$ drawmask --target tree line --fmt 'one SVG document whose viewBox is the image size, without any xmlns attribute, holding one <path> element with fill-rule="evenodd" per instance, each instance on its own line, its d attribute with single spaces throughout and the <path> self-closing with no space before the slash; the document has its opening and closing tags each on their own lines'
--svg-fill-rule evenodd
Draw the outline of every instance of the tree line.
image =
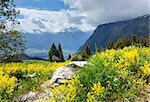
<svg viewBox="0 0 150 102">
<path fill-rule="evenodd" d="M 127 36 L 126 36 L 119 39 L 113 42 L 112 41 L 108 41 L 106 47 L 104 49 L 96 48 L 96 51 L 92 52 L 94 51 L 91 51 L 90 47 L 88 46 L 82 51 L 79 52 L 74 54 L 75 55 L 72 55 L 71 59 L 74 61 L 83 61 L 88 59 L 89 57 L 98 52 L 100 52 L 107 49 L 114 49 L 118 50 L 116 49 L 121 49 L 127 46 L 133 46 L 131 45 L 138 46 L 142 46 L 149 47 L 150 45 L 150 37 L 148 36 L 139 36 L 132 34 Z"/>
<path fill-rule="evenodd" d="M 148 36 L 139 36 L 132 34 L 133 35 L 126 36 L 122 38 L 121 38 L 114 42 L 110 41 L 108 41 L 106 48 L 107 49 L 121 49 L 125 47 L 126 46 L 136 45 L 141 46 L 149 47 L 150 45 L 150 37 Z"/>
</svg>

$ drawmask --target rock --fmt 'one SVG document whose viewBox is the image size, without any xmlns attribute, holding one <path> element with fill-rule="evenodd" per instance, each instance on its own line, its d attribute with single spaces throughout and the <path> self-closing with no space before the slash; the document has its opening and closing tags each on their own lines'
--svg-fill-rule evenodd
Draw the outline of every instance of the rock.
<svg viewBox="0 0 150 102">
<path fill-rule="evenodd" d="M 62 80 L 67 79 L 71 79 L 74 74 L 76 73 L 76 69 L 70 67 L 66 67 L 64 66 L 60 68 L 59 68 L 54 72 L 52 77 L 51 80 L 50 84 L 57 83 L 58 83 L 58 80 L 61 79 Z"/>
<path fill-rule="evenodd" d="M 34 92 L 31 91 L 27 93 L 19 96 L 17 99 L 14 100 L 17 102 L 32 102 L 34 100 L 38 99 L 37 94 L 38 93 Z"/>
<path fill-rule="evenodd" d="M 87 64 L 87 61 L 73 61 L 68 64 L 74 64 L 80 67 L 85 67 L 83 66 Z"/>
<path fill-rule="evenodd" d="M 71 64 L 66 65 L 66 67 L 77 68 L 78 68 L 80 67 L 73 63 Z"/>
<path fill-rule="evenodd" d="M 144 89 L 142 90 L 146 93 L 141 92 L 140 96 L 134 101 L 137 102 L 150 102 L 150 83 L 148 83 L 148 86 Z"/>
</svg>

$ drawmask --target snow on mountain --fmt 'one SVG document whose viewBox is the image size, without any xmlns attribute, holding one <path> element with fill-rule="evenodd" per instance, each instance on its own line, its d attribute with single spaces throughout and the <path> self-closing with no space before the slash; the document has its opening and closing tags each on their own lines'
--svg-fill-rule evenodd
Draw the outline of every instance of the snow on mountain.
<svg viewBox="0 0 150 102">
<path fill-rule="evenodd" d="M 83 32 L 80 30 L 76 28 L 68 28 L 64 30 L 64 31 L 53 34 L 53 33 L 46 32 L 34 31 L 34 33 L 30 33 L 26 32 L 24 34 L 24 39 L 25 39 L 27 43 L 26 44 L 27 50 L 28 48 L 27 53 L 32 56 L 37 56 L 43 58 L 47 58 L 48 51 L 50 48 L 52 44 L 52 43 L 59 44 L 59 42 L 62 46 L 62 48 L 64 51 L 65 56 L 66 56 L 70 53 L 72 53 L 78 50 L 80 46 L 84 44 L 85 41 L 89 38 L 90 34 L 90 32 L 87 33 Z M 31 52 L 32 50 L 32 54 Z"/>
</svg>

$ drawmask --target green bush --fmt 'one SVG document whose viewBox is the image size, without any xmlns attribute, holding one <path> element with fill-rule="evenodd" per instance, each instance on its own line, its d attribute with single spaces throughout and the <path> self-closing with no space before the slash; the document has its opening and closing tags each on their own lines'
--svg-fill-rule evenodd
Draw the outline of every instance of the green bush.
<svg viewBox="0 0 150 102">
<path fill-rule="evenodd" d="M 52 57 L 52 61 L 55 62 L 60 62 L 60 59 L 54 55 Z"/>
<path fill-rule="evenodd" d="M 74 54 L 71 59 L 73 61 L 85 61 L 86 59 L 80 54 Z"/>
</svg>

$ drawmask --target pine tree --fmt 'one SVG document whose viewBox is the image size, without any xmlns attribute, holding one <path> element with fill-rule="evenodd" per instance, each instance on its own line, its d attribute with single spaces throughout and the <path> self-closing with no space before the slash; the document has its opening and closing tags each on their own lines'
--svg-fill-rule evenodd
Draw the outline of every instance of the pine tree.
<svg viewBox="0 0 150 102">
<path fill-rule="evenodd" d="M 57 49 L 54 43 L 53 43 L 50 50 L 48 54 L 49 56 L 48 60 L 52 62 L 53 62 L 52 58 L 55 54 L 56 57 L 57 53 Z"/>
<path fill-rule="evenodd" d="M 123 39 L 119 39 L 119 41 L 118 39 L 114 46 L 115 49 L 121 49 L 125 46 L 124 41 Z"/>
<path fill-rule="evenodd" d="M 87 46 L 85 50 L 85 51 L 87 55 L 91 55 L 91 51 L 89 47 Z"/>
<path fill-rule="evenodd" d="M 52 62 L 56 61 L 57 62 L 64 62 L 65 61 L 64 58 L 62 49 L 60 44 L 59 43 L 58 48 L 56 47 L 54 43 L 53 43 L 50 50 L 48 54 L 49 56 L 48 60 Z"/>
<path fill-rule="evenodd" d="M 108 42 L 106 48 L 107 49 L 112 49 L 113 47 L 113 42 L 109 41 Z"/>
<path fill-rule="evenodd" d="M 134 44 L 138 43 L 138 37 L 137 36 L 133 34 L 131 38 L 131 41 L 132 45 L 136 45 Z"/>
<path fill-rule="evenodd" d="M 61 62 L 64 62 L 64 58 L 62 49 L 60 43 L 58 47 L 59 54 L 59 58 Z"/>
<path fill-rule="evenodd" d="M 69 54 L 67 60 L 70 60 L 71 58 L 71 54 Z"/>
<path fill-rule="evenodd" d="M 82 53 L 78 55 L 82 56 L 82 59 L 87 60 L 85 59 L 89 58 L 90 55 L 92 55 L 90 48 L 88 46 L 83 50 L 85 51 L 81 52 Z M 80 56 L 80 58 L 81 58 L 81 57 Z"/>
</svg>

